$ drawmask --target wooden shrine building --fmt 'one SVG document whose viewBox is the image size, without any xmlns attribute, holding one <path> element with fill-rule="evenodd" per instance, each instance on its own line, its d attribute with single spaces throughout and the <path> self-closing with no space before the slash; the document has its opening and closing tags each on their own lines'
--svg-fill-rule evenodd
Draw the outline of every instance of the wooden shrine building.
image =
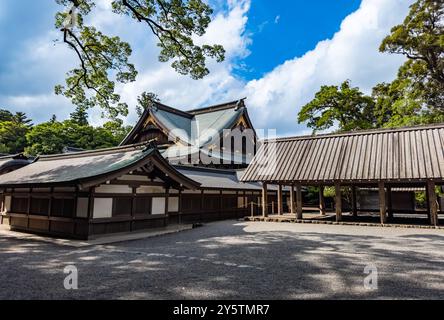
<svg viewBox="0 0 444 320">
<path fill-rule="evenodd" d="M 243 100 L 185 112 L 157 103 L 146 110 L 134 128 L 122 142 L 120 147 L 89 151 L 68 148 L 64 154 L 41 156 L 32 161 L 16 158 L 14 164 L 21 166 L 7 168 L 18 170 L 0 175 L 1 222 L 10 225 L 12 229 L 68 237 L 86 239 L 109 233 L 136 231 L 179 223 L 191 223 L 243 217 L 260 211 L 261 184 L 255 182 L 247 183 L 240 182 L 240 178 L 255 152 L 256 137 Z M 241 134 L 248 130 L 251 134 L 243 136 L 244 145 L 224 145 L 224 137 L 234 131 Z M 276 202 L 278 189 L 271 187 L 268 202 Z M 255 147 L 248 150 L 245 145 L 247 141 Z M 204 157 L 215 161 L 203 162 Z M 3 160 L 11 164 L 9 158 Z"/>
<path fill-rule="evenodd" d="M 290 212 L 296 215 L 296 219 L 302 219 L 303 213 L 301 190 L 302 186 L 318 186 L 320 191 L 320 211 L 325 212 L 323 190 L 324 186 L 335 186 L 335 204 L 336 220 L 341 221 L 343 212 L 343 199 L 340 192 L 349 187 L 352 191 L 352 214 L 356 215 L 359 209 L 356 204 L 356 188 L 377 188 L 379 195 L 379 207 L 380 221 L 383 225 L 394 213 L 392 205 L 392 189 L 409 187 L 426 188 L 428 215 L 432 225 L 438 225 L 438 207 L 436 187 L 444 185 L 444 124 L 415 127 L 387 130 L 375 130 L 313 136 L 294 137 L 265 141 L 243 176 L 241 180 L 245 182 L 261 182 L 263 186 L 262 208 L 264 216 L 268 215 L 267 196 L 267 185 L 272 184 L 290 186 Z M 283 211 L 282 206 L 281 193 L 278 194 L 279 212 Z"/>
<path fill-rule="evenodd" d="M 145 110 L 138 122 L 126 138 L 122 141 L 121 145 L 127 145 L 155 139 L 160 150 L 164 157 L 175 164 L 184 164 L 202 167 L 225 168 L 229 169 L 246 168 L 256 152 L 256 133 L 250 120 L 244 99 L 199 109 L 183 111 L 156 102 Z"/>
</svg>

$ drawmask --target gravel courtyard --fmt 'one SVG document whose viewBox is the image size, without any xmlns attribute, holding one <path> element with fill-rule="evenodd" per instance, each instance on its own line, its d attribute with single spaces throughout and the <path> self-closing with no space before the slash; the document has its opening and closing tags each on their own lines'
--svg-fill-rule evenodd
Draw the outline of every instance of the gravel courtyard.
<svg viewBox="0 0 444 320">
<path fill-rule="evenodd" d="M 325 225 L 225 221 L 208 224 L 199 228 L 165 236 L 110 245 L 75 248 L 37 241 L 28 241 L 0 236 L 0 299 L 274 299 L 337 299 L 354 298 L 358 299 L 409 298 L 444 299 L 444 230 L 433 230 Z M 66 275 L 63 271 L 67 265 L 75 265 L 78 269 L 79 290 L 66 290 L 62 284 Z M 364 267 L 372 264 L 378 268 L 378 289 L 368 289 L 364 288 Z"/>
</svg>

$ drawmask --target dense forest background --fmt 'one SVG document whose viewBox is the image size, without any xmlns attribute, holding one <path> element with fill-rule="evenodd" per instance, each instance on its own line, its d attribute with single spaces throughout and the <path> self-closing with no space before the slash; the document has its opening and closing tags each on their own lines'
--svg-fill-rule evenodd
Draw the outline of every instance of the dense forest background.
<svg viewBox="0 0 444 320">
<path fill-rule="evenodd" d="M 35 125 L 32 122 L 25 113 L 21 112 L 12 113 L 5 109 L 0 109 L 0 153 L 5 154 L 14 154 L 23 152 L 28 155 L 51 154 L 61 153 L 65 147 L 71 147 L 85 149 L 93 149 L 117 146 L 124 138 L 131 128 L 130 126 L 124 126 L 121 118 L 106 122 L 103 126 L 95 127 L 88 123 L 88 116 L 86 111 L 80 107 L 77 107 L 68 120 L 58 121 L 54 115 L 49 121 Z"/>
</svg>

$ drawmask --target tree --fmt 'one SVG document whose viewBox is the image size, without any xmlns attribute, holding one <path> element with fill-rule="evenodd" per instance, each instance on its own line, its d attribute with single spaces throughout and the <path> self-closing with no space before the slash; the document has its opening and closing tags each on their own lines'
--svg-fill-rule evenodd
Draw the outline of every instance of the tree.
<svg viewBox="0 0 444 320">
<path fill-rule="evenodd" d="M 337 124 L 340 131 L 360 129 L 368 129 L 374 127 L 375 119 L 373 112 L 374 108 L 374 102 L 372 98 L 363 94 L 358 88 L 352 88 L 349 81 L 345 81 L 339 86 L 322 86 L 319 92 L 316 93 L 314 100 L 303 106 L 299 114 L 298 119 L 299 123 L 308 121 L 307 125 L 315 131 L 324 130 L 329 128 Z"/>
<path fill-rule="evenodd" d="M 131 130 L 133 126 L 125 126 L 123 125 L 123 121 L 121 119 L 117 119 L 114 121 L 109 121 L 107 122 L 103 125 L 103 129 L 111 133 L 114 138 L 115 144 L 116 145 L 118 145 L 128 134 Z"/>
<path fill-rule="evenodd" d="M 137 99 L 138 103 L 136 107 L 136 111 L 139 117 L 143 116 L 144 111 L 150 107 L 156 102 L 160 102 L 160 101 L 157 95 L 153 93 L 149 92 L 143 92 Z"/>
<path fill-rule="evenodd" d="M 22 124 L 30 128 L 31 126 L 32 128 L 32 120 L 28 118 L 26 114 L 23 112 L 16 112 L 12 119 L 12 121 L 13 121 L 18 124 Z"/>
<path fill-rule="evenodd" d="M 13 119 L 13 114 L 8 110 L 4 109 L 0 109 L 0 122 L 7 121 L 12 121 Z"/>
<path fill-rule="evenodd" d="M 75 53 L 80 62 L 80 66 L 68 72 L 65 85 L 57 85 L 55 89 L 56 94 L 61 94 L 71 99 L 72 103 L 86 109 L 96 106 L 102 107 L 109 117 L 115 118 L 119 115 L 127 115 L 127 104 L 120 101 L 120 95 L 114 92 L 116 82 L 127 83 L 135 80 L 137 73 L 136 68 L 129 61 L 132 51 L 130 45 L 116 36 L 110 37 L 97 30 L 94 26 L 84 25 L 85 17 L 89 15 L 95 5 L 95 0 L 55 0 L 66 8 L 71 8 L 69 12 L 57 12 L 55 25 L 63 34 L 63 40 Z M 196 45 L 194 39 L 204 34 L 211 20 L 212 9 L 202 0 L 112 0 L 113 12 L 120 15 L 128 16 L 137 22 L 145 24 L 148 30 L 156 36 L 160 50 L 159 61 L 164 62 L 172 61 L 172 67 L 181 74 L 189 75 L 194 79 L 200 79 L 209 73 L 206 63 L 207 57 L 213 58 L 220 62 L 224 60 L 225 51 L 221 45 Z"/>
<path fill-rule="evenodd" d="M 0 124 L 0 138 L 1 152 L 3 153 L 14 154 L 18 153 L 23 152 L 26 145 L 26 139 L 25 137 L 28 131 L 29 133 L 29 128 L 26 124 L 18 123 L 14 121 L 2 121 Z"/>
<path fill-rule="evenodd" d="M 75 111 L 70 114 L 70 119 L 77 124 L 83 126 L 88 125 L 88 114 L 85 108 L 81 106 L 77 106 L 75 110 Z"/>
<path fill-rule="evenodd" d="M 322 87 L 316 98 L 301 110 L 298 121 L 309 121 L 309 126 L 316 129 L 328 129 L 338 122 L 341 130 L 347 130 L 360 129 L 368 127 L 395 127 L 440 122 L 444 122 L 444 2 L 435 0 L 418 0 L 410 7 L 410 11 L 403 23 L 392 28 L 391 34 L 386 37 L 381 44 L 379 51 L 405 55 L 408 59 L 399 69 L 396 79 L 392 82 L 377 84 L 373 89 L 371 98 L 352 94 L 348 97 L 339 93 L 334 87 Z M 361 98 L 369 103 L 363 108 L 353 108 L 354 105 L 358 105 Z M 351 106 L 340 108 L 345 101 L 340 99 L 347 99 Z"/>
<path fill-rule="evenodd" d="M 126 134 L 127 128 L 117 124 L 118 122 L 111 125 L 110 122 L 101 127 L 96 128 L 88 125 L 82 125 L 72 120 L 66 120 L 62 122 L 54 121 L 50 121 L 36 125 L 26 135 L 27 146 L 25 150 L 27 154 L 33 155 L 52 154 L 57 154 L 62 152 L 65 147 L 74 147 L 89 150 L 112 147 L 117 146 Z"/>
<path fill-rule="evenodd" d="M 380 47 L 380 52 L 386 52 L 405 55 L 408 59 L 404 65 L 400 70 L 400 76 L 411 80 L 411 86 L 416 92 L 420 94 L 424 104 L 429 108 L 442 109 L 437 112 L 444 110 L 444 6 L 444 2 L 440 0 L 418 0 L 410 7 L 410 11 L 403 23 L 392 28 L 391 34 L 384 39 Z"/>
</svg>

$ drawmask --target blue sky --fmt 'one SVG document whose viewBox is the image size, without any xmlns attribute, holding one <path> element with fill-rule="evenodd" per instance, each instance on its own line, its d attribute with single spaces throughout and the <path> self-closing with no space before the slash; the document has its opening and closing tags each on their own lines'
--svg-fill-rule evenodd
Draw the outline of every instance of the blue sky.
<svg viewBox="0 0 444 320">
<path fill-rule="evenodd" d="M 252 33 L 252 42 L 249 48 L 251 54 L 243 60 L 245 67 L 238 74 L 248 80 L 262 76 L 287 60 L 302 55 L 316 46 L 319 41 L 332 37 L 339 29 L 342 21 L 345 17 L 359 8 L 361 0 L 327 1 L 323 0 L 313 1 L 273 1 L 268 0 L 252 2 L 247 25 L 247 31 Z"/>
<path fill-rule="evenodd" d="M 379 43 L 393 25 L 401 22 L 407 13 L 412 0 L 346 0 L 336 1 L 316 0 L 310 1 L 288 0 L 211 0 L 215 10 L 214 19 L 202 41 L 209 43 L 221 43 L 227 49 L 227 60 L 221 64 L 209 61 L 211 74 L 203 80 L 195 81 L 174 72 L 168 65 L 157 62 L 158 50 L 155 45 L 155 40 L 143 26 L 110 13 L 109 0 L 98 0 L 98 5 L 90 19 L 105 33 L 118 35 L 131 44 L 134 51 L 132 60 L 140 72 L 137 82 L 117 88 L 123 99 L 130 104 L 130 115 L 124 120 L 130 124 L 135 122 L 136 116 L 134 111 L 137 95 L 144 91 L 155 91 L 163 102 L 185 110 L 248 96 L 247 105 L 255 126 L 262 129 L 276 128 L 279 135 L 308 133 L 307 128 L 296 121 L 297 113 L 301 106 L 309 101 L 322 84 L 338 84 L 347 78 L 368 93 L 376 83 L 393 80 L 400 64 L 404 61 L 403 57 L 378 53 Z M 0 107 L 28 113 L 36 123 L 45 121 L 55 114 L 61 119 L 68 117 L 73 108 L 67 99 L 53 95 L 53 86 L 64 81 L 64 74 L 77 63 L 75 55 L 62 44 L 53 42 L 59 35 L 53 27 L 54 15 L 58 8 L 54 0 L 0 0 Z M 90 121 L 94 124 L 101 124 L 100 110 L 91 110 Z"/>
</svg>

